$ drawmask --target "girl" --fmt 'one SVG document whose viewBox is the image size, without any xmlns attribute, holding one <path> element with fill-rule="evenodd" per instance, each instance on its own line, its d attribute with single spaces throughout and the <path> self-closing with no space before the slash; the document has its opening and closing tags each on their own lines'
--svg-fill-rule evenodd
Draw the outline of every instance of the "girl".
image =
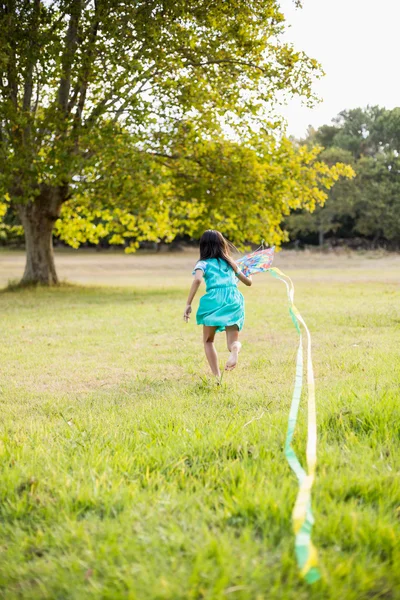
<svg viewBox="0 0 400 600">
<path fill-rule="evenodd" d="M 191 286 L 184 314 L 184 319 L 187 323 L 192 311 L 191 304 L 203 277 L 206 283 L 206 294 L 201 297 L 196 317 L 197 324 L 203 324 L 203 339 L 206 356 L 213 374 L 220 380 L 220 372 L 217 353 L 214 344 L 214 339 L 216 331 L 226 331 L 227 344 L 230 355 L 224 370 L 233 370 L 237 365 L 241 344 L 238 340 L 239 334 L 244 322 L 244 299 L 237 287 L 237 278 L 247 286 L 251 286 L 252 279 L 242 274 L 237 265 L 230 255 L 230 248 L 228 242 L 218 230 L 207 230 L 200 239 L 200 259 L 193 270 L 194 280 Z"/>
</svg>

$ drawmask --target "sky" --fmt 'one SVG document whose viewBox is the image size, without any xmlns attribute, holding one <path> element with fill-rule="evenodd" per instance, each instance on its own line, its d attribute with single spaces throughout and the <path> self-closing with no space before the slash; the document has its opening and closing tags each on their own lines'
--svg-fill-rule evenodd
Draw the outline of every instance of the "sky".
<svg viewBox="0 0 400 600">
<path fill-rule="evenodd" d="M 300 99 L 292 99 L 281 111 L 288 123 L 288 133 L 297 137 L 304 137 L 309 125 L 316 127 L 329 123 L 341 110 L 372 105 L 379 105 L 390 109 L 400 105 L 400 82 L 398 62 L 399 54 L 400 0 L 303 0 L 303 9 L 296 9 L 293 0 L 281 0 L 280 5 L 290 26 L 285 36 L 286 40 L 292 42 L 297 50 L 303 50 L 311 57 L 316 59 L 321 63 L 326 75 L 314 84 L 313 90 L 323 101 L 312 109 L 302 106 Z"/>
</svg>

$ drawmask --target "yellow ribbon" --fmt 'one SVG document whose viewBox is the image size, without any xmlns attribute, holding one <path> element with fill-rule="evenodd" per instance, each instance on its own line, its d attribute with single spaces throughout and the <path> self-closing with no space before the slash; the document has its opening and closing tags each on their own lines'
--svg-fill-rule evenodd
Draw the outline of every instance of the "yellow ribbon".
<svg viewBox="0 0 400 600">
<path fill-rule="evenodd" d="M 299 489 L 292 515 L 293 525 L 295 536 L 295 548 L 297 560 L 301 574 L 309 584 L 317 581 L 320 577 L 317 552 L 311 540 L 311 531 L 314 520 L 311 508 L 311 491 L 315 476 L 317 440 L 315 388 L 311 351 L 311 337 L 307 326 L 294 304 L 294 286 L 292 280 L 277 268 L 269 268 L 270 274 L 281 281 L 286 285 L 289 302 L 289 311 L 299 336 L 299 345 L 297 354 L 295 383 L 289 417 L 285 448 L 286 457 L 299 482 Z M 306 459 L 308 473 L 304 470 L 297 457 L 291 444 L 296 425 L 302 389 L 303 375 L 303 342 L 300 324 L 304 327 L 307 338 L 307 375 L 308 397 L 308 425 Z"/>
</svg>

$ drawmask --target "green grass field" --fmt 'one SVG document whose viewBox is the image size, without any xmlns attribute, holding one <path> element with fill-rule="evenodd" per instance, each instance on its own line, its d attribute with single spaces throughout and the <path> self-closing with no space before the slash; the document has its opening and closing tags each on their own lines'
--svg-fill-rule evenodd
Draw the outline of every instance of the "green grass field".
<svg viewBox="0 0 400 600">
<path fill-rule="evenodd" d="M 284 458 L 283 447 L 294 376 L 297 335 L 288 315 L 284 286 L 267 274 L 256 276 L 253 287 L 244 290 L 247 312 L 240 366 L 225 377 L 221 390 L 213 386 L 203 354 L 200 328 L 181 320 L 195 254 L 127 256 L 117 254 L 61 253 L 57 257 L 60 276 L 79 285 L 56 288 L 1 292 L 0 394 L 1 416 L 0 595 L 7 599 L 135 599 L 362 600 L 400 598 L 400 293 L 400 256 L 280 254 L 275 263 L 295 280 L 297 306 L 312 331 L 318 418 L 318 469 L 313 500 L 315 517 L 314 540 L 320 553 L 322 580 L 311 587 L 299 579 L 294 557 L 291 513 L 298 485 Z M 20 276 L 24 257 L 17 253 L 0 252 L 0 283 Z M 306 428 L 304 403 L 294 446 L 304 458 Z M 222 361 L 228 356 L 222 333 L 216 342 Z"/>
</svg>

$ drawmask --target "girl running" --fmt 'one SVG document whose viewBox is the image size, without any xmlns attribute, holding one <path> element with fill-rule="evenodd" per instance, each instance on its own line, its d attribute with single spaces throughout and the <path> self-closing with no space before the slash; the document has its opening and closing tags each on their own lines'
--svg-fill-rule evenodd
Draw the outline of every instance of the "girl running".
<svg viewBox="0 0 400 600">
<path fill-rule="evenodd" d="M 201 297 L 198 310 L 196 316 L 197 324 L 203 325 L 203 339 L 205 351 L 212 373 L 220 380 L 221 375 L 218 363 L 218 358 L 214 343 L 214 339 L 216 331 L 226 331 L 227 345 L 230 354 L 224 370 L 230 371 L 234 369 L 238 362 L 238 355 L 241 349 L 241 344 L 239 340 L 239 332 L 242 328 L 244 323 L 244 299 L 237 287 L 238 279 L 248 286 L 252 286 L 252 279 L 243 274 L 231 256 L 229 243 L 218 230 L 207 230 L 200 239 L 200 259 L 196 264 L 193 271 L 194 278 L 189 294 L 184 314 L 184 319 L 187 323 L 192 311 L 191 304 L 203 278 L 206 284 L 206 294 Z"/>
</svg>

